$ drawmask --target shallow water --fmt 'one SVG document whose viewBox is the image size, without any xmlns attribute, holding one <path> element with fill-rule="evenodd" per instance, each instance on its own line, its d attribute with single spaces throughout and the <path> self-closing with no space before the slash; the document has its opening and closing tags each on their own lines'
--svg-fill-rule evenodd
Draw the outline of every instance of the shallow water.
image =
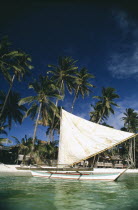
<svg viewBox="0 0 138 210">
<path fill-rule="evenodd" d="M 29 177 L 0 177 L 0 210 L 36 210 L 40 209 L 41 210 L 81 210 L 92 209 L 96 210 L 101 209 L 116 210 L 114 209 L 133 210 L 138 209 L 138 174 L 124 174 L 117 182 L 81 181 L 56 180 L 52 180 L 43 178 Z"/>
</svg>

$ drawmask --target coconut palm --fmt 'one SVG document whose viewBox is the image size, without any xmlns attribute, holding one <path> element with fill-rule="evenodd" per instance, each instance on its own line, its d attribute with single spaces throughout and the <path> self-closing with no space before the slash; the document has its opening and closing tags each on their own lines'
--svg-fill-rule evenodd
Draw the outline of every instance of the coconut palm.
<svg viewBox="0 0 138 210">
<path fill-rule="evenodd" d="M 29 88 L 31 88 L 35 91 L 36 95 L 35 96 L 31 96 L 21 99 L 19 103 L 21 105 L 27 103 L 32 104 L 30 108 L 28 109 L 26 113 L 26 117 L 29 116 L 34 120 L 36 118 L 34 131 L 33 138 L 33 146 L 32 151 L 34 148 L 35 141 L 36 137 L 36 133 L 39 122 L 39 121 L 43 122 L 43 124 L 47 125 L 48 117 L 48 113 L 52 110 L 57 116 L 57 109 L 55 105 L 51 100 L 52 98 L 56 98 L 60 99 L 63 98 L 59 95 L 55 85 L 54 85 L 52 80 L 47 76 L 40 76 L 38 81 L 35 80 L 34 82 L 29 85 Z"/>
<path fill-rule="evenodd" d="M 1 136 L 6 135 L 7 135 L 7 133 L 5 129 L 9 126 L 7 125 L 5 125 L 4 122 L 0 122 L 0 135 L 3 135 Z M 4 144 L 5 143 L 12 143 L 12 141 L 7 138 L 1 137 L 0 138 L 0 145 Z"/>
<path fill-rule="evenodd" d="M 133 110 L 135 109 L 128 108 L 124 114 L 124 118 L 123 116 L 122 119 L 124 122 L 124 128 L 126 128 L 126 131 L 131 132 L 132 132 L 136 133 L 138 130 L 138 113 Z M 128 163 L 129 165 L 129 162 L 132 167 L 135 166 L 135 137 L 134 139 L 130 139 L 128 143 L 129 145 L 128 159 Z"/>
<path fill-rule="evenodd" d="M 48 117 L 47 115 L 47 119 L 46 121 L 42 120 L 39 120 L 38 124 L 40 125 L 47 126 L 48 126 L 46 133 L 47 137 L 48 135 L 48 139 L 49 143 L 51 140 L 53 143 L 54 139 L 54 135 L 57 134 L 59 134 L 60 130 L 60 114 L 61 108 L 59 105 L 57 108 L 58 115 L 55 115 L 54 119 L 54 123 L 53 121 L 53 117 L 55 113 L 54 114 L 53 110 L 49 110 Z"/>
<path fill-rule="evenodd" d="M 128 132 L 132 132 L 136 133 L 138 129 L 138 113 L 133 110 L 135 109 L 128 108 L 124 114 L 126 116 L 122 117 L 122 119 L 124 122 L 124 126 L 127 130 Z"/>
<path fill-rule="evenodd" d="M 93 97 L 99 100 L 96 104 L 95 107 L 95 112 L 99 113 L 98 114 L 98 119 L 97 123 L 100 123 L 102 120 L 107 118 L 108 116 L 109 118 L 110 113 L 114 114 L 113 106 L 120 107 L 113 101 L 118 98 L 119 98 L 119 95 L 115 93 L 115 89 L 110 87 L 104 88 L 103 86 L 102 91 L 102 96 L 95 96 Z"/>
<path fill-rule="evenodd" d="M 17 158 L 16 161 L 19 161 L 19 155 L 23 155 L 23 159 L 22 160 L 24 164 L 28 163 L 26 162 L 26 158 L 27 154 L 29 156 L 29 160 L 27 160 L 31 163 L 34 163 L 32 161 L 34 160 L 32 159 L 31 159 L 32 143 L 32 137 L 30 137 L 28 138 L 26 134 L 22 139 L 18 139 L 18 138 L 14 136 L 10 136 L 14 139 L 14 143 L 16 143 L 16 147 L 18 148 L 16 151 L 17 154 L 16 157 Z"/>
<path fill-rule="evenodd" d="M 52 68 L 52 70 L 47 72 L 53 75 L 52 78 L 56 85 L 59 90 L 59 94 L 65 95 L 65 86 L 69 92 L 70 93 L 72 92 L 73 86 L 73 79 L 75 79 L 75 75 L 76 71 L 78 68 L 76 65 L 76 61 L 70 57 L 59 57 L 58 61 L 58 65 L 57 66 L 53 65 L 48 65 L 48 67 Z M 57 106 L 58 104 L 58 100 L 57 98 L 56 105 Z"/>
<path fill-rule="evenodd" d="M 44 142 L 46 143 L 41 143 L 41 141 L 39 141 L 37 147 L 37 152 L 41 160 L 44 160 L 49 159 L 47 160 L 53 159 L 57 159 L 58 149 L 57 145 L 57 141 L 52 142 L 48 143 Z"/>
<path fill-rule="evenodd" d="M 7 135 L 7 131 L 6 133 L 5 129 L 7 126 L 8 125 L 4 125 L 3 123 L 3 126 L 1 122 L 0 124 L 0 135 Z M 1 138 L 0 136 L 0 145 L 2 145 L 2 144 L 7 142 L 8 138 L 2 138 L 4 137 Z"/>
<path fill-rule="evenodd" d="M 49 140 L 50 138 L 53 143 L 54 139 L 54 135 L 55 133 L 59 134 L 60 130 L 60 117 L 59 117 L 60 115 L 61 107 L 58 106 L 58 115 L 54 117 L 54 123 L 53 120 L 54 113 L 53 111 L 49 112 L 48 124 L 48 128 L 46 134 L 47 135 L 49 136 Z"/>
<path fill-rule="evenodd" d="M 0 123 L 0 134 L 4 134 L 7 135 L 7 133 L 5 129 L 9 126 L 7 125 L 3 125 L 5 124 Z"/>
<path fill-rule="evenodd" d="M 115 89 L 110 87 L 106 87 L 108 88 L 102 88 L 102 96 L 95 96 L 93 97 L 99 100 L 95 105 L 96 106 L 92 105 L 93 109 L 92 113 L 91 111 L 90 114 L 90 120 L 99 124 L 100 123 L 104 120 L 108 118 L 110 114 L 110 113 L 114 114 L 113 106 L 117 106 L 118 108 L 118 106 L 114 101 L 114 99 L 119 98 L 119 94 L 118 96 L 115 92 Z"/>
<path fill-rule="evenodd" d="M 90 83 L 89 82 L 90 79 L 95 77 L 91 74 L 87 72 L 89 71 L 84 67 L 79 71 L 76 71 L 75 76 L 76 74 L 76 77 L 74 81 L 74 86 L 75 94 L 72 105 L 72 113 L 73 111 L 75 102 L 79 95 L 81 95 L 84 100 L 85 95 L 89 95 L 90 91 L 91 92 L 90 88 L 95 86 Z"/>
<path fill-rule="evenodd" d="M 5 108 L 3 112 L 3 114 L 1 118 L 0 122 L 4 122 L 3 123 L 7 122 L 8 124 L 9 129 L 11 129 L 13 120 L 16 124 L 17 123 L 21 124 L 23 119 L 24 113 L 26 110 L 25 106 L 21 105 L 20 107 L 18 104 L 19 100 L 21 99 L 19 93 L 11 91 L 7 100 L 7 102 L 5 106 Z M 2 91 L 0 91 L 0 110 L 2 109 L 3 105 L 4 101 L 5 103 L 6 94 Z"/>
<path fill-rule="evenodd" d="M 92 106 L 93 111 L 90 112 L 90 121 L 97 123 L 100 118 L 100 109 L 101 111 L 100 105 L 99 107 L 96 103 L 95 105 L 91 104 L 91 108 Z M 103 117 L 102 120 L 104 119 Z"/>
<path fill-rule="evenodd" d="M 7 144 L 8 143 L 9 144 L 13 142 L 7 138 L 0 138 L 0 146 L 6 143 Z"/>
<path fill-rule="evenodd" d="M 76 77 L 75 78 L 75 74 L 78 68 L 76 65 L 76 61 L 70 57 L 66 57 L 66 56 L 64 57 L 59 57 L 58 60 L 58 65 L 48 65 L 48 67 L 52 68 L 52 70 L 47 72 L 48 73 L 52 74 L 52 78 L 55 83 L 56 86 L 59 92 L 59 94 L 63 96 L 64 99 L 65 93 L 65 88 L 67 89 L 69 93 L 72 93 L 73 87 L 73 81 Z M 52 124 L 51 127 L 52 130 L 53 128 L 54 121 L 55 115 L 55 114 L 54 112 Z M 58 99 L 57 97 L 56 104 L 56 108 L 58 105 Z M 52 131 L 51 134 L 53 137 Z"/>
<path fill-rule="evenodd" d="M 2 117 L 7 101 L 11 90 L 14 82 L 15 78 L 20 82 L 22 77 L 23 79 L 25 75 L 29 74 L 30 70 L 33 68 L 31 64 L 29 63 L 31 60 L 30 56 L 23 52 L 18 50 L 15 51 L 10 49 L 10 44 L 7 39 L 8 38 L 3 38 L 0 43 L 0 70 L 4 76 L 4 77 L 9 83 L 9 89 L 4 101 L 3 106 L 0 112 L 0 118 Z"/>
</svg>

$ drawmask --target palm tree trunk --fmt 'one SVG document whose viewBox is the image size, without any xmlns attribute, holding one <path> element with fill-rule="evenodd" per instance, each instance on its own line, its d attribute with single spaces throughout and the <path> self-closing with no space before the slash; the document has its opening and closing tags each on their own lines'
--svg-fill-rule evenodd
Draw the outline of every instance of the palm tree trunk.
<svg viewBox="0 0 138 210">
<path fill-rule="evenodd" d="M 101 121 L 103 116 L 104 116 L 104 114 L 105 110 L 103 110 L 102 114 L 97 123 L 100 124 Z"/>
<path fill-rule="evenodd" d="M 2 109 L 0 113 L 0 120 L 2 116 L 7 102 L 8 98 L 12 88 L 15 77 L 15 75 L 13 75 L 10 85 L 10 87 L 6 96 Z"/>
<path fill-rule="evenodd" d="M 132 139 L 130 139 L 129 146 L 129 164 L 132 168 L 133 166 L 133 154 L 132 143 Z"/>
<path fill-rule="evenodd" d="M 135 136 L 134 139 L 134 167 L 136 167 L 136 157 L 135 159 L 136 155 L 135 148 L 136 150 L 135 145 Z"/>
<path fill-rule="evenodd" d="M 54 134 L 53 129 L 55 128 L 50 128 L 50 133 L 49 134 L 48 141 L 49 143 L 54 141 Z"/>
<path fill-rule="evenodd" d="M 103 108 L 101 115 L 97 123 L 100 124 L 100 123 L 102 119 L 103 116 L 104 118 L 105 112 L 105 108 Z"/>
<path fill-rule="evenodd" d="M 54 111 L 53 118 L 51 128 L 50 135 L 50 139 L 51 137 L 52 141 L 54 141 L 53 134 L 54 136 L 53 131 L 54 127 L 55 113 Z M 63 84 L 63 80 L 62 80 L 59 92 L 59 96 L 61 93 L 61 92 Z M 58 107 L 58 102 L 59 100 L 57 98 L 55 106 Z"/>
<path fill-rule="evenodd" d="M 93 158 L 92 168 L 94 168 L 94 165 L 98 163 L 95 162 L 96 156 L 96 154 Z"/>
<path fill-rule="evenodd" d="M 97 124 L 100 124 L 100 122 L 102 118 L 102 116 L 101 116 L 98 121 Z"/>
<path fill-rule="evenodd" d="M 128 158 L 128 162 L 130 167 L 133 167 L 134 166 L 134 162 L 133 149 L 133 139 L 130 139 L 129 141 L 129 145 Z M 130 132 L 131 131 L 130 128 L 130 122 L 128 122 L 128 126 L 127 131 Z"/>
<path fill-rule="evenodd" d="M 42 101 L 39 106 L 39 108 L 37 117 L 34 130 L 33 138 L 32 143 L 33 143 L 32 148 L 32 152 L 34 149 L 35 140 L 36 136 L 36 133 L 38 125 L 38 121 L 40 117 L 41 109 L 42 105 Z"/>
<path fill-rule="evenodd" d="M 99 119 L 97 123 L 98 124 L 100 124 L 100 122 L 102 118 L 103 114 Z M 96 166 L 99 160 L 99 154 L 96 162 Z"/>
<path fill-rule="evenodd" d="M 63 80 L 62 80 L 59 92 L 59 94 L 60 96 L 61 92 L 63 84 Z M 57 99 L 56 102 L 55 106 L 56 105 L 57 108 L 59 99 Z M 54 116 L 53 119 L 55 117 L 55 113 L 54 112 Z"/>
<path fill-rule="evenodd" d="M 73 113 L 74 105 L 75 105 L 75 101 L 76 101 L 79 89 L 79 85 L 77 88 L 77 91 L 76 91 L 74 99 L 72 105 L 71 109 L 71 113 Z"/>
</svg>

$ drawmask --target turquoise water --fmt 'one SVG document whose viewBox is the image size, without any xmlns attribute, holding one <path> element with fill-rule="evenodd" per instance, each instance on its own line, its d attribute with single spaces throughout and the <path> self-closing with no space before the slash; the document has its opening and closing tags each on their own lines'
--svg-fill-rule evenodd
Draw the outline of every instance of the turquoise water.
<svg viewBox="0 0 138 210">
<path fill-rule="evenodd" d="M 0 177 L 0 210 L 39 210 L 80 210 L 92 209 L 96 210 L 100 209 L 115 210 L 115 209 L 132 210 L 138 209 L 138 174 L 125 174 L 116 182 L 102 182 L 79 181 L 57 180 L 51 180 L 43 178 L 29 177 Z"/>
</svg>

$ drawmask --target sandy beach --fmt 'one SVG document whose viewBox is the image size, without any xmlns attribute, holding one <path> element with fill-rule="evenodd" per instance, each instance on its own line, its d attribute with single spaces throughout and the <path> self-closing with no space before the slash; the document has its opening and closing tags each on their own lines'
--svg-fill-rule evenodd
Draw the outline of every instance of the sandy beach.
<svg viewBox="0 0 138 210">
<path fill-rule="evenodd" d="M 31 172 L 28 170 L 17 170 L 16 167 L 20 167 L 20 165 L 12 165 L 0 164 L 0 176 L 31 176 Z"/>
</svg>

